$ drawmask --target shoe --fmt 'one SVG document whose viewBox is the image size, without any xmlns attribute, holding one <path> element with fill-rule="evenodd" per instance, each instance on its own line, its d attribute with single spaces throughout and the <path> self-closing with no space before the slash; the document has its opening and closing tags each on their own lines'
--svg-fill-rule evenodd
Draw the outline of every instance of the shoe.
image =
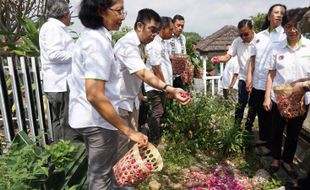
<svg viewBox="0 0 310 190">
<path fill-rule="evenodd" d="M 299 178 L 298 177 L 298 175 L 296 171 L 291 167 L 293 169 L 289 170 L 284 166 L 284 163 L 281 163 L 281 165 L 284 170 L 290 178 L 295 179 Z"/>
<path fill-rule="evenodd" d="M 257 148 L 263 146 L 267 146 L 269 144 L 266 142 L 262 143 L 256 143 L 252 146 L 255 148 Z"/>
<path fill-rule="evenodd" d="M 270 165 L 269 168 L 270 172 L 273 173 L 277 172 L 279 170 L 280 166 L 276 166 Z"/>
<path fill-rule="evenodd" d="M 256 154 L 259 156 L 264 157 L 271 156 L 271 152 L 266 146 L 263 146 L 259 147 L 259 148 Z M 264 149 L 262 148 L 265 148 L 265 151 L 263 151 Z"/>
</svg>

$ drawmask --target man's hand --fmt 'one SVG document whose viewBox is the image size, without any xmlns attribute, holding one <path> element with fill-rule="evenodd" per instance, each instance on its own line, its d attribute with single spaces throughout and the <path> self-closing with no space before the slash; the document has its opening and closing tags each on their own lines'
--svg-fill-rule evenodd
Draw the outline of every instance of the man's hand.
<svg viewBox="0 0 310 190">
<path fill-rule="evenodd" d="M 247 92 L 251 93 L 253 86 L 253 82 L 249 80 L 246 80 L 246 88 Z"/>
<path fill-rule="evenodd" d="M 266 111 L 271 111 L 272 107 L 272 103 L 270 98 L 266 98 L 265 96 L 265 99 L 263 103 L 263 106 Z"/>
<path fill-rule="evenodd" d="M 228 90 L 228 94 L 231 94 L 233 90 L 233 87 L 231 86 L 229 86 Z"/>
<path fill-rule="evenodd" d="M 174 95 L 170 93 L 166 93 L 165 98 L 169 100 L 174 98 Z"/>
<path fill-rule="evenodd" d="M 212 64 L 216 64 L 220 62 L 219 58 L 215 56 L 216 57 L 212 57 L 210 61 L 211 61 Z"/>
<path fill-rule="evenodd" d="M 145 135 L 132 129 L 130 129 L 130 130 L 127 136 L 128 136 L 128 138 L 138 143 L 138 147 L 142 147 L 147 146 L 148 142 L 148 137 Z"/>
<path fill-rule="evenodd" d="M 180 88 L 175 88 L 175 90 L 173 92 L 174 97 L 180 104 L 184 105 L 188 104 L 191 100 L 190 94 L 182 89 Z"/>
</svg>

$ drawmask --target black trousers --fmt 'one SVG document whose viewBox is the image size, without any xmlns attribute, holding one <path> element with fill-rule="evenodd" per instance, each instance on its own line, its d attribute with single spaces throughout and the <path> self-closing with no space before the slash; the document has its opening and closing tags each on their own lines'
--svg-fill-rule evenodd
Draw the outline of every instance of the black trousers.
<svg viewBox="0 0 310 190">
<path fill-rule="evenodd" d="M 271 152 L 273 159 L 279 160 L 281 159 L 281 157 L 284 162 L 289 164 L 292 163 L 296 151 L 299 134 L 302 127 L 304 121 L 307 115 L 307 112 L 302 116 L 291 119 L 288 119 L 281 116 L 276 104 L 276 103 L 273 102 L 272 109 L 272 121 L 273 127 L 272 125 L 271 142 Z M 284 145 L 283 152 L 281 151 L 283 134 L 285 126 L 286 126 L 286 137 Z M 308 111 L 308 106 L 307 109 Z"/>
<path fill-rule="evenodd" d="M 70 127 L 68 121 L 69 99 L 69 92 L 46 92 L 46 95 L 49 103 L 51 118 L 53 133 L 53 142 L 57 142 L 61 139 L 80 142 L 78 141 L 83 141 L 83 137 L 74 129 Z"/>
<path fill-rule="evenodd" d="M 164 113 L 165 107 L 165 93 L 160 91 L 153 90 L 151 91 L 146 92 L 147 94 L 148 102 L 150 106 L 150 116 L 148 121 L 148 125 L 150 130 L 150 142 L 157 144 L 160 139 L 162 131 L 161 125 L 160 122 L 162 117 Z"/>
<path fill-rule="evenodd" d="M 255 109 L 258 115 L 259 136 L 259 139 L 263 141 L 267 141 L 267 147 L 270 148 L 270 139 L 272 124 L 272 114 L 264 109 L 263 104 L 265 97 L 265 92 L 264 90 L 260 90 L 253 88 L 252 90 L 251 97 L 254 104 Z"/>
<path fill-rule="evenodd" d="M 256 111 L 254 108 L 254 103 L 252 99 L 250 98 L 249 100 L 249 94 L 246 90 L 246 85 L 245 81 L 241 80 L 239 80 L 238 85 L 238 101 L 235 112 L 235 127 L 241 127 L 242 120 L 244 115 L 244 111 L 247 104 L 248 104 L 249 108 L 247 117 L 245 125 L 246 130 L 251 131 L 252 131 L 253 124 L 256 116 Z"/>
</svg>

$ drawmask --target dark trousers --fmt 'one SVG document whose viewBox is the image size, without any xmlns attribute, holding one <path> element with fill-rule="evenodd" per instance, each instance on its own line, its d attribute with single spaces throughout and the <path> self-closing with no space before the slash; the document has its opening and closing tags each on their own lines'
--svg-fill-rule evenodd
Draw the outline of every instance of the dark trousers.
<svg viewBox="0 0 310 190">
<path fill-rule="evenodd" d="M 53 142 L 57 142 L 61 139 L 69 140 L 74 141 L 81 141 L 82 139 L 81 135 L 74 129 L 70 127 L 68 122 L 69 100 L 69 92 L 46 92 L 46 95 L 49 103 L 51 118 L 53 133 Z"/>
<path fill-rule="evenodd" d="M 263 104 L 265 97 L 265 91 L 261 90 L 258 90 L 254 88 L 252 89 L 251 98 L 253 99 L 255 110 L 256 110 L 258 115 L 259 135 L 259 139 L 263 141 L 266 141 L 267 143 L 266 147 L 270 148 L 270 139 L 272 124 L 272 114 L 264 109 Z"/>
<path fill-rule="evenodd" d="M 103 189 L 108 190 L 112 190 L 115 185 L 115 181 L 113 172 L 112 168 L 116 161 L 117 157 L 118 135 L 118 131 L 110 130 L 99 127 L 90 127 L 84 128 L 77 129 L 83 136 L 86 147 L 88 158 L 88 169 L 87 174 L 88 186 L 88 190 L 101 190 Z"/>
<path fill-rule="evenodd" d="M 307 113 L 306 113 L 302 116 L 291 119 L 288 119 L 281 116 L 276 104 L 276 103 L 273 102 L 272 109 L 272 121 L 273 127 L 272 125 L 271 151 L 273 159 L 279 160 L 281 159 L 281 157 L 284 162 L 289 164 L 292 163 L 294 156 L 296 151 L 299 134 L 302 127 L 304 121 L 307 115 Z M 286 125 L 286 137 L 284 145 L 283 152 L 281 151 L 282 145 L 283 132 L 285 127 Z"/>
<path fill-rule="evenodd" d="M 173 87 L 179 88 L 183 88 L 184 86 L 182 81 L 181 76 L 179 76 L 175 77 L 175 79 L 173 81 Z"/>
<path fill-rule="evenodd" d="M 150 142 L 157 144 L 160 139 L 162 131 L 160 123 L 162 117 L 164 113 L 165 105 L 165 93 L 160 91 L 153 90 L 151 91 L 146 92 L 147 94 L 148 102 L 150 106 L 150 117 L 148 121 L 148 125 L 150 130 Z"/>
<path fill-rule="evenodd" d="M 256 111 L 254 108 L 254 101 L 250 98 L 249 100 L 249 94 L 246 90 L 246 85 L 245 81 L 241 80 L 239 80 L 238 83 L 238 101 L 235 112 L 235 127 L 241 127 L 242 120 L 244 115 L 244 111 L 247 104 L 248 104 L 249 108 L 247 117 L 245 125 L 246 130 L 248 131 L 252 131 L 253 124 L 256 116 Z"/>
</svg>

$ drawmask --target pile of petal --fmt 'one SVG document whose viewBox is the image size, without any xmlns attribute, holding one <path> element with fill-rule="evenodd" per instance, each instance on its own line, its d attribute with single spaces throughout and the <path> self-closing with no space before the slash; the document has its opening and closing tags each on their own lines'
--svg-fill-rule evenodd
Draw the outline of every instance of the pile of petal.
<svg viewBox="0 0 310 190">
<path fill-rule="evenodd" d="M 206 190 L 204 189 L 213 190 L 242 190 L 253 189 L 253 186 L 251 180 L 247 176 L 240 174 L 240 171 L 236 169 L 232 169 L 227 165 L 218 165 L 208 169 L 207 171 L 203 172 L 191 172 L 188 180 L 186 184 L 187 187 L 193 190 Z"/>
</svg>

